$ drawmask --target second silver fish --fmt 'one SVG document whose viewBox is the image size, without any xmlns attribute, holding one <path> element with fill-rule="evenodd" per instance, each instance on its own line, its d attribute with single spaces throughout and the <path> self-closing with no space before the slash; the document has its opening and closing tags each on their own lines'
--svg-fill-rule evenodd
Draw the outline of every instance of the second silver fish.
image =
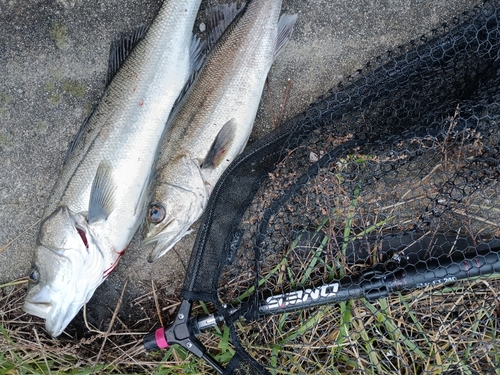
<svg viewBox="0 0 500 375">
<path fill-rule="evenodd" d="M 185 235 L 189 233 L 191 225 L 200 217 L 207 203 L 211 191 L 220 176 L 230 163 L 244 148 L 250 135 L 268 72 L 276 56 L 290 37 L 297 16 L 283 15 L 280 19 L 281 0 L 253 0 L 242 9 L 239 15 L 234 5 L 220 7 L 213 11 L 214 17 L 229 20 L 236 16 L 235 21 L 231 23 L 207 58 L 205 65 L 169 120 L 156 165 L 151 202 L 148 213 L 145 243 L 154 245 L 148 261 L 153 262 L 168 251 Z"/>
</svg>

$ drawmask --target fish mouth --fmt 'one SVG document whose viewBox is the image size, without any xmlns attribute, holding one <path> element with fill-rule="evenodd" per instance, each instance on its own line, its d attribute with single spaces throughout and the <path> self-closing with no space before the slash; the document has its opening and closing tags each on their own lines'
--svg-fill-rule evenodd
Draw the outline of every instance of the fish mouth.
<svg viewBox="0 0 500 375">
<path fill-rule="evenodd" d="M 77 314 L 81 307 L 78 303 L 78 305 L 71 304 L 69 308 L 61 309 L 56 309 L 46 318 L 45 327 L 47 331 L 52 337 L 56 337 L 60 335 Z M 60 313 L 64 311 L 66 313 Z"/>
<path fill-rule="evenodd" d="M 153 263 L 170 250 L 184 236 L 192 232 L 192 230 L 189 230 L 189 226 L 174 219 L 175 220 L 170 221 L 168 225 L 161 230 L 159 227 L 154 228 L 150 225 L 150 234 L 144 241 L 145 245 L 152 244 L 153 248 L 147 259 L 149 263 Z M 151 234 L 155 231 L 159 231 L 155 234 Z"/>
<path fill-rule="evenodd" d="M 38 302 L 26 301 L 22 308 L 26 313 L 45 319 L 45 329 L 52 337 L 56 337 L 60 335 L 78 312 L 81 306 L 73 304 L 69 306 L 57 306 L 49 302 L 44 302 L 40 303 Z"/>
<path fill-rule="evenodd" d="M 163 243 L 160 244 L 160 240 L 156 240 L 158 241 L 151 242 L 154 246 L 150 254 L 147 259 L 149 263 L 153 263 L 156 261 L 163 255 L 167 252 L 174 246 L 176 242 L 170 241 L 169 240 L 167 244 Z"/>
<path fill-rule="evenodd" d="M 26 300 L 22 308 L 25 312 L 31 315 L 33 315 L 43 319 L 46 319 L 49 314 L 51 308 L 51 304 L 49 303 L 39 303 L 27 301 Z"/>
</svg>

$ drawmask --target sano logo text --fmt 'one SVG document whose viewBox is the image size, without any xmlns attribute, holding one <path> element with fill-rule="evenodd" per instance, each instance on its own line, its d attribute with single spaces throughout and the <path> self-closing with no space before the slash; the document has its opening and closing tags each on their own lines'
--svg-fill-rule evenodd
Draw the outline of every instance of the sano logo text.
<svg viewBox="0 0 500 375">
<path fill-rule="evenodd" d="M 273 296 L 267 298 L 264 305 L 266 310 L 270 310 L 278 308 L 283 309 L 289 306 L 296 306 L 305 304 L 309 301 L 315 301 L 321 298 L 334 296 L 338 292 L 339 286 L 338 282 L 331 284 L 326 284 L 320 287 L 316 288 L 301 290 Z"/>
</svg>

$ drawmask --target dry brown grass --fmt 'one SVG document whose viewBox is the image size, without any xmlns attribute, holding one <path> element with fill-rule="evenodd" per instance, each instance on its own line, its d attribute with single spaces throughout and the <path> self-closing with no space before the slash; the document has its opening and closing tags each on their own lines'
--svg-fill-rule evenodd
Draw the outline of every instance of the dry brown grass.
<svg viewBox="0 0 500 375">
<path fill-rule="evenodd" d="M 179 347 L 166 351 L 158 351 L 148 354 L 142 347 L 142 337 L 152 328 L 145 323 L 129 328 L 130 323 L 120 318 L 118 313 L 119 301 L 110 325 L 106 331 L 98 331 L 87 323 L 88 330 L 83 337 L 70 336 L 72 330 L 68 330 L 55 340 L 45 332 L 43 320 L 25 313 L 22 308 L 26 291 L 26 279 L 0 286 L 0 374 L 85 374 L 96 373 L 115 374 L 153 373 L 157 374 L 196 373 L 210 373 L 211 369 Z M 155 304 L 162 307 L 163 319 L 168 319 L 171 312 L 175 310 L 180 300 L 165 297 L 160 301 L 156 298 L 149 298 L 152 292 L 140 297 L 134 303 L 155 314 Z M 205 343 L 213 349 L 217 349 L 217 344 L 213 338 Z"/>
</svg>

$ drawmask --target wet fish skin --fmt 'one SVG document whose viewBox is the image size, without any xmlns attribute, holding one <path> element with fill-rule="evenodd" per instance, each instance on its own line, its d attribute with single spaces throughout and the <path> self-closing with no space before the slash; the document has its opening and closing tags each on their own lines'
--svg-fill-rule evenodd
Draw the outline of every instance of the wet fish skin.
<svg viewBox="0 0 500 375">
<path fill-rule="evenodd" d="M 33 267 L 30 273 L 30 285 L 23 309 L 27 312 L 46 319 L 46 329 L 54 337 L 59 336 L 79 310 L 91 297 L 96 289 L 114 269 L 141 222 L 144 215 L 151 170 L 163 129 L 176 99 L 188 77 L 193 64 L 190 55 L 193 25 L 201 0 L 166 0 L 146 34 L 120 68 L 106 90 L 98 106 L 78 135 L 56 182 L 43 215 L 34 253 Z"/>
<path fill-rule="evenodd" d="M 207 58 L 204 67 L 184 98 L 171 116 L 156 165 L 154 182 L 144 244 L 154 244 L 148 260 L 153 262 L 167 252 L 185 235 L 190 232 L 190 227 L 201 215 L 207 203 L 211 190 L 220 176 L 230 163 L 244 148 L 250 135 L 267 75 L 277 53 L 284 46 L 292 31 L 297 16 L 283 16 L 280 21 L 281 0 L 252 0 L 246 7 L 243 14 L 233 22 Z"/>
</svg>

